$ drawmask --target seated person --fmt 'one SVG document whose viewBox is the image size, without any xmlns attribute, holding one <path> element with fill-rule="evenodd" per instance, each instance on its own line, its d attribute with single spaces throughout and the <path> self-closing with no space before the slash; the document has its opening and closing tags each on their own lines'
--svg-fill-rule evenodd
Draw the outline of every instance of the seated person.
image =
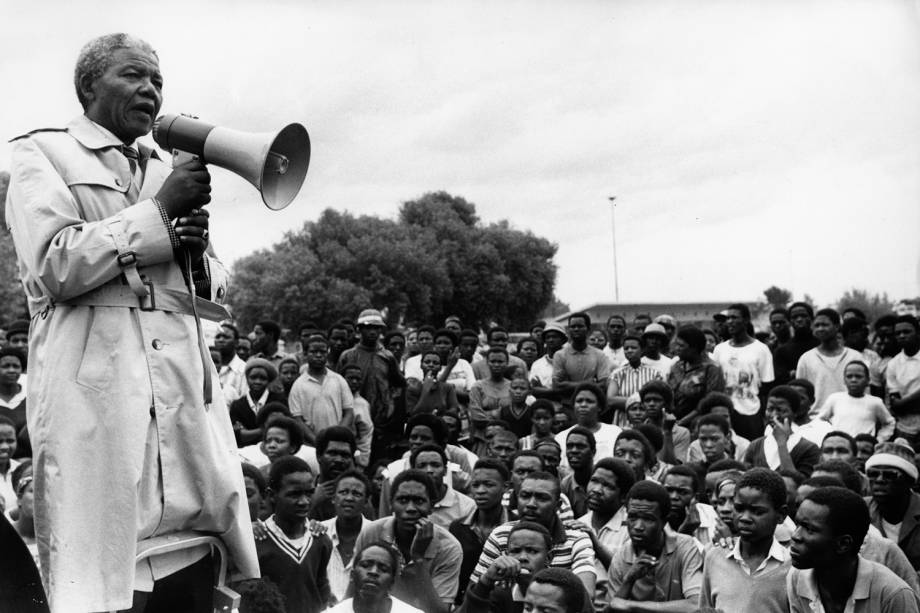
<svg viewBox="0 0 920 613">
<path fill-rule="evenodd" d="M 691 439 L 689 430 L 676 424 L 676 417 L 673 413 L 673 392 L 664 381 L 655 380 L 644 385 L 640 391 L 641 409 L 645 411 L 643 423 L 651 424 L 662 431 L 664 442 L 662 448 L 658 453 L 659 459 L 663 462 L 674 465 L 682 462 L 686 459 Z"/>
<path fill-rule="evenodd" d="M 550 400 L 538 399 L 530 406 L 532 427 L 530 433 L 519 439 L 519 445 L 520 449 L 525 450 L 534 449 L 539 442 L 545 440 L 555 440 L 552 427 L 555 408 Z"/>
<path fill-rule="evenodd" d="M 619 436 L 614 447 L 613 456 L 631 466 L 636 474 L 636 480 L 642 480 L 650 477 L 653 468 L 657 466 L 658 462 L 654 447 L 647 437 L 640 430 L 626 429 Z"/>
<path fill-rule="evenodd" d="M 731 413 L 733 406 L 731 397 L 721 392 L 710 392 L 700 402 L 697 408 L 698 416 L 715 415 L 723 417 L 731 424 Z M 736 434 L 732 428 L 729 435 L 731 444 L 728 448 L 734 460 L 742 461 L 750 442 L 749 440 Z M 698 440 L 694 440 L 689 444 L 686 462 L 690 463 L 703 461 L 703 454 Z"/>
<path fill-rule="evenodd" d="M 338 601 L 344 601 L 349 584 L 350 572 L 356 542 L 362 528 L 370 522 L 361 512 L 367 505 L 370 492 L 370 482 L 360 470 L 350 469 L 338 475 L 335 481 L 331 500 L 334 510 L 334 516 L 322 522 L 333 546 L 329 565 L 327 571 L 332 595 Z"/>
<path fill-rule="evenodd" d="M 802 408 L 800 395 L 789 386 L 781 385 L 769 390 L 765 413 L 765 420 L 767 424 L 764 436 L 754 440 L 746 452 L 744 461 L 749 465 L 769 468 L 773 470 L 796 470 L 806 476 L 810 476 L 820 457 L 820 451 L 817 445 L 798 433 L 799 426 L 795 423 L 808 414 Z"/>
<path fill-rule="evenodd" d="M 446 484 L 447 470 L 447 457 L 443 448 L 434 444 L 426 444 L 414 450 L 410 457 L 410 466 L 427 474 L 435 484 L 436 492 L 435 498 L 431 501 L 432 507 L 429 517 L 433 523 L 444 528 L 449 528 L 452 522 L 468 516 L 475 511 L 476 505 L 471 498 L 454 490 Z"/>
<path fill-rule="evenodd" d="M 676 466 L 671 468 L 665 476 L 662 484 L 670 499 L 670 510 L 667 516 L 668 526 L 675 532 L 692 536 L 703 546 L 709 545 L 723 537 L 730 536 L 730 529 L 721 522 L 714 508 L 710 505 L 698 501 L 701 479 L 698 473 L 688 466 Z"/>
<path fill-rule="evenodd" d="M 569 570 L 557 568 L 545 568 L 534 575 L 530 582 L 524 601 L 524 610 L 529 611 L 553 613 L 592 613 L 591 600 L 583 587 L 579 585 L 578 577 Z"/>
<path fill-rule="evenodd" d="M 329 609 L 327 613 L 362 613 L 387 611 L 391 613 L 424 613 L 418 609 L 390 594 L 395 582 L 400 578 L 400 553 L 387 541 L 377 541 L 366 544 L 355 556 L 350 573 L 353 597 L 345 599 Z"/>
</svg>

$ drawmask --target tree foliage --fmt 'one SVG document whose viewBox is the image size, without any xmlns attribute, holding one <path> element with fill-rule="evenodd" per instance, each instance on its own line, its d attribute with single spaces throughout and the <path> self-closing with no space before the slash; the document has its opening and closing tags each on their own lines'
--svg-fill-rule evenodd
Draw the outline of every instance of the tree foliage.
<svg viewBox="0 0 920 613">
<path fill-rule="evenodd" d="M 24 291 L 20 281 L 16 254 L 11 234 L 7 229 L 5 221 L 5 203 L 10 177 L 9 173 L 5 171 L 0 171 L 0 302 L 3 306 L 3 316 L 7 319 L 6 323 L 18 319 L 29 319 L 27 303 Z"/>
<path fill-rule="evenodd" d="M 557 247 L 546 240 L 511 228 L 506 222 L 482 225 L 473 204 L 440 191 L 402 204 L 397 221 L 325 210 L 316 222 L 307 222 L 300 231 L 287 233 L 281 243 L 238 260 L 234 268 L 234 282 L 230 298 L 236 316 L 247 325 L 266 316 L 293 327 L 308 319 L 324 327 L 343 316 L 354 317 L 360 310 L 371 307 L 386 310 L 391 325 L 400 322 L 440 322 L 449 314 L 459 315 L 466 325 L 478 326 L 497 321 L 514 328 L 526 328 L 552 300 L 556 269 L 552 261 Z"/>
<path fill-rule="evenodd" d="M 879 294 L 870 294 L 867 290 L 852 288 L 844 293 L 837 301 L 837 310 L 842 313 L 846 308 L 857 308 L 864 312 L 870 322 L 885 314 L 893 312 L 894 308 L 894 304 L 889 298 L 887 293 Z"/>
<path fill-rule="evenodd" d="M 792 302 L 792 292 L 784 288 L 773 285 L 763 291 L 767 305 L 773 308 L 786 308 L 789 303 Z"/>
</svg>

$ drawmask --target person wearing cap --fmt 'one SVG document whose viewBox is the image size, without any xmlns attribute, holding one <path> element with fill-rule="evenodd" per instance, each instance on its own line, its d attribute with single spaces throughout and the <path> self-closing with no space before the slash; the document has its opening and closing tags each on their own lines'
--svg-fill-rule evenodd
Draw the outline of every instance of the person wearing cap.
<svg viewBox="0 0 920 613">
<path fill-rule="evenodd" d="M 541 333 L 545 354 L 533 362 L 530 373 L 531 395 L 537 398 L 544 398 L 550 400 L 558 400 L 558 393 L 552 389 L 553 358 L 557 351 L 563 347 L 567 341 L 568 335 L 565 328 L 557 323 L 551 322 L 545 325 Z"/>
<path fill-rule="evenodd" d="M 403 390 L 406 386 L 406 381 L 401 372 L 398 361 L 392 353 L 380 344 L 380 336 L 387 327 L 380 310 L 366 309 L 359 314 L 357 325 L 360 340 L 358 344 L 344 351 L 339 359 L 337 371 L 342 373 L 345 366 L 354 365 L 360 367 L 363 374 L 363 382 L 360 388 L 360 395 L 368 402 L 374 427 L 374 439 L 372 443 L 371 462 L 389 454 L 389 447 L 398 440 L 402 432 L 403 410 L 398 412 L 393 397 L 393 389 Z"/>
<path fill-rule="evenodd" d="M 651 323 L 646 326 L 644 331 L 641 336 L 643 343 L 643 355 L 641 359 L 642 364 L 658 371 L 661 375 L 662 379 L 666 380 L 670 372 L 674 360 L 665 354 L 670 342 L 670 337 L 666 329 L 662 324 L 656 323 Z"/>
<path fill-rule="evenodd" d="M 918 478 L 918 469 L 915 463 L 913 449 L 904 439 L 899 438 L 892 441 L 877 444 L 873 455 L 866 462 L 866 474 L 870 483 L 871 496 L 867 499 L 872 525 L 879 529 L 885 537 L 898 543 L 914 568 L 920 571 L 920 495 L 911 490 Z"/>
<path fill-rule="evenodd" d="M 278 378 L 278 371 L 271 362 L 263 358 L 253 357 L 247 361 L 244 370 L 244 374 L 247 384 L 247 392 L 241 397 L 231 403 L 229 407 L 230 418 L 236 438 L 238 447 L 243 447 L 260 441 L 262 434 L 261 428 L 257 422 L 257 416 L 260 410 L 269 402 L 279 402 L 288 405 L 284 395 L 278 392 L 271 391 L 270 386 Z"/>
<path fill-rule="evenodd" d="M 669 342 L 673 341 L 677 330 L 678 324 L 677 320 L 673 316 L 666 314 L 661 314 L 654 318 L 653 322 L 663 326 L 668 337 Z M 670 356 L 669 347 L 665 347 L 661 351 Z"/>
<path fill-rule="evenodd" d="M 557 351 L 553 358 L 553 388 L 562 395 L 565 402 L 571 402 L 570 396 L 581 383 L 593 383 L 606 389 L 610 368 L 609 362 L 604 352 L 587 344 L 587 338 L 591 325 L 590 316 L 586 313 L 579 312 L 569 315 L 568 322 L 569 344 Z"/>
</svg>

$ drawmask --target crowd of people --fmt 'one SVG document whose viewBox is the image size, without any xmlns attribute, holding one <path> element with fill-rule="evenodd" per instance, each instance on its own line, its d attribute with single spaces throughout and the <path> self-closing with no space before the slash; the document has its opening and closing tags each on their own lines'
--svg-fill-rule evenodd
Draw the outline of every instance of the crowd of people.
<svg viewBox="0 0 920 613">
<path fill-rule="evenodd" d="M 769 313 L 770 330 L 754 333 L 748 306 L 736 303 L 715 316 L 709 328 L 681 324 L 665 314 L 628 321 L 615 314 L 600 326 L 584 313 L 569 314 L 566 324 L 539 322 L 515 345 L 508 330 L 496 325 L 482 335 L 451 316 L 442 325 L 388 330 L 380 311 L 367 310 L 322 330 L 309 321 L 300 327 L 294 353 L 281 353 L 281 326 L 262 320 L 246 335 L 231 321 L 222 322 L 210 348 L 237 442 L 262 578 L 237 583 L 246 610 L 301 612 L 377 611 L 384 601 L 396 612 L 577 611 L 918 611 L 920 588 L 920 500 L 916 456 L 920 442 L 920 325 L 913 315 L 886 315 L 870 323 L 856 308 L 843 313 L 796 303 Z M 33 551 L 30 444 L 25 418 L 29 322 L 13 322 L 0 353 L 0 497 L 9 520 Z"/>
</svg>

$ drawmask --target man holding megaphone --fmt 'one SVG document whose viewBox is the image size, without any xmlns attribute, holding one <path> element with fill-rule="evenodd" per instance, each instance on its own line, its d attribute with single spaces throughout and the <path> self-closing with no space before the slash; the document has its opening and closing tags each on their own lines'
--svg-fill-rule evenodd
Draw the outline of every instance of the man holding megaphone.
<svg viewBox="0 0 920 613">
<path fill-rule="evenodd" d="M 7 212 L 32 317 L 27 421 L 34 451 L 35 524 L 44 585 L 53 611 L 143 610 L 148 603 L 162 610 L 208 610 L 213 581 L 208 547 L 185 550 L 134 563 L 139 541 L 180 531 L 197 531 L 219 536 L 228 549 L 239 577 L 259 577 L 244 487 L 227 407 L 214 382 L 218 376 L 203 344 L 198 316 L 219 320 L 228 314 L 218 303 L 226 290 L 228 274 L 209 247 L 208 213 L 203 207 L 211 201 L 210 176 L 202 161 L 193 160 L 171 168 L 136 139 L 150 132 L 162 102 L 162 82 L 157 55 L 147 43 L 121 33 L 91 40 L 79 53 L 74 84 L 85 113 L 62 128 L 38 130 L 14 140 Z M 163 586 L 186 603 L 162 601 Z"/>
</svg>

